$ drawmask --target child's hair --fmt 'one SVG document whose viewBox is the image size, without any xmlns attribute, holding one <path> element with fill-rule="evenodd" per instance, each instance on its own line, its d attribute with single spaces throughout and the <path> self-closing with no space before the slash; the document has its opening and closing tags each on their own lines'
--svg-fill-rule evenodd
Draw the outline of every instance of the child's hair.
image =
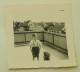
<svg viewBox="0 0 80 72">
<path fill-rule="evenodd" d="M 32 34 L 33 37 L 37 37 L 37 34 Z"/>
</svg>

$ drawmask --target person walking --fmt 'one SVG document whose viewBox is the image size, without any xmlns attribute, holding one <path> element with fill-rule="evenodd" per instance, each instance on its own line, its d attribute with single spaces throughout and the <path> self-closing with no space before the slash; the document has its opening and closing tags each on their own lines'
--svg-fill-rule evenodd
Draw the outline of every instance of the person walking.
<svg viewBox="0 0 80 72">
<path fill-rule="evenodd" d="M 31 40 L 29 46 L 30 44 L 31 53 L 32 51 L 33 61 L 37 56 L 37 60 L 39 60 L 39 58 L 40 48 L 42 47 L 42 43 L 37 39 L 37 34 L 32 34 L 33 39 Z"/>
</svg>

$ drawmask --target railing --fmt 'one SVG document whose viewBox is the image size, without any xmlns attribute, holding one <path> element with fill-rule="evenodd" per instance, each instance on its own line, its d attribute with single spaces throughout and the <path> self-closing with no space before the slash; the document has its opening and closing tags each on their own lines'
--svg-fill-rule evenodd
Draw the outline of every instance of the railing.
<svg viewBox="0 0 80 72">
<path fill-rule="evenodd" d="M 20 42 L 22 43 L 26 43 L 30 41 L 31 41 L 32 37 L 32 34 L 35 33 L 36 33 L 38 37 L 37 38 L 41 41 L 45 40 L 44 39 L 44 32 L 43 31 L 41 32 L 36 32 L 38 31 L 34 32 L 29 31 L 27 32 L 15 32 L 14 35 L 14 42 L 16 43 L 20 43 Z"/>
<path fill-rule="evenodd" d="M 48 32 L 44 32 L 44 41 L 51 43 L 51 44 L 64 49 L 67 50 L 67 46 L 66 35 L 65 34 L 53 33 Z"/>
<path fill-rule="evenodd" d="M 64 34 L 54 33 L 43 31 L 39 32 L 35 31 L 36 32 L 27 31 L 29 32 L 15 32 L 14 35 L 14 42 L 17 43 L 25 43 L 30 42 L 30 41 L 32 38 L 32 34 L 35 33 L 36 33 L 38 37 L 37 38 L 44 43 L 45 42 L 46 42 L 54 46 L 59 47 L 59 48 L 64 50 L 67 51 L 67 46 L 66 35 Z"/>
</svg>

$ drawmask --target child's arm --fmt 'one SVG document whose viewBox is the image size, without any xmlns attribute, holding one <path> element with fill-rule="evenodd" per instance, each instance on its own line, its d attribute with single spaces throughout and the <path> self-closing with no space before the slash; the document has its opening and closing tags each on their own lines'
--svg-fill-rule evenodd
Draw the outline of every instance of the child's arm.
<svg viewBox="0 0 80 72">
<path fill-rule="evenodd" d="M 41 48 L 42 47 L 42 43 L 38 40 L 39 47 Z"/>
</svg>

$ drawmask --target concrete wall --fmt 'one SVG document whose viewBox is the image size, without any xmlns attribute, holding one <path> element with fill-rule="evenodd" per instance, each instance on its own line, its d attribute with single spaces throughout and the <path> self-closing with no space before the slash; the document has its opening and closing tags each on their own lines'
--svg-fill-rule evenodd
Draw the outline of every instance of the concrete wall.
<svg viewBox="0 0 80 72">
<path fill-rule="evenodd" d="M 27 42 L 31 41 L 32 37 L 32 34 L 35 33 L 37 34 L 37 38 L 42 41 L 43 41 L 43 32 L 25 32 L 23 33 L 14 33 L 14 42 L 23 42 L 27 41 L 25 42 L 29 41 Z"/>
<path fill-rule="evenodd" d="M 66 50 L 67 50 L 67 45 L 66 36 L 61 34 L 56 34 L 48 32 L 25 32 L 23 33 L 14 33 L 14 42 L 16 43 L 23 42 L 27 42 L 31 41 L 32 37 L 32 34 L 35 33 L 37 34 L 37 38 L 41 41 L 44 41 L 56 46 L 57 46 Z"/>
<path fill-rule="evenodd" d="M 54 35 L 54 45 L 58 46 L 67 50 L 67 43 L 66 38 L 67 37 L 61 36 Z"/>
</svg>

